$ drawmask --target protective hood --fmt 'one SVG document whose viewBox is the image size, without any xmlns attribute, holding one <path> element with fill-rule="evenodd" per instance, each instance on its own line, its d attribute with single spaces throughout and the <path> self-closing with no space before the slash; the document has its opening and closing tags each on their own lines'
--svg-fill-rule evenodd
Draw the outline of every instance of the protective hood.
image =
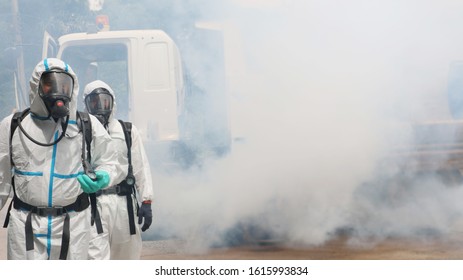
<svg viewBox="0 0 463 280">
<path fill-rule="evenodd" d="M 103 88 L 107 90 L 111 95 L 113 98 L 113 108 L 108 120 L 109 124 L 113 121 L 116 111 L 117 108 L 116 103 L 116 98 L 113 90 L 109 85 L 104 82 L 100 80 L 96 80 L 92 82 L 91 82 L 85 86 L 83 93 L 83 97 L 84 107 L 85 105 L 85 101 L 86 97 L 96 89 L 99 88 Z"/>
<path fill-rule="evenodd" d="M 73 71 L 70 66 L 61 60 L 56 58 L 46 58 L 37 64 L 34 69 L 30 81 L 30 92 L 29 96 L 30 106 L 30 112 L 37 117 L 46 119 L 50 116 L 46 105 L 41 97 L 39 93 L 39 85 L 41 77 L 44 72 L 53 71 L 53 70 L 66 72 L 74 79 L 71 99 L 69 105 L 69 111 L 70 119 L 76 119 L 77 102 L 77 98 L 79 90 L 78 80 L 76 75 Z"/>
</svg>

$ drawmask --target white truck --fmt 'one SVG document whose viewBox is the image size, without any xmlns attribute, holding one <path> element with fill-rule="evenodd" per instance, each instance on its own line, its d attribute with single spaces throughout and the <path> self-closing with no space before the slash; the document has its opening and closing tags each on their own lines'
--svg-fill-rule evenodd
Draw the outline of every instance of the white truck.
<svg viewBox="0 0 463 280">
<path fill-rule="evenodd" d="M 77 74 L 81 92 L 86 84 L 94 79 L 101 79 L 110 85 L 115 91 L 117 103 L 117 117 L 134 123 L 140 131 L 149 154 L 153 154 L 151 161 L 164 165 L 179 164 L 186 168 L 199 159 L 203 153 L 210 154 L 210 150 L 220 155 L 229 150 L 231 142 L 225 92 L 211 92 L 218 89 L 208 90 L 195 85 L 185 73 L 178 46 L 163 30 L 125 30 L 123 31 L 103 31 L 91 33 L 77 33 L 64 35 L 55 40 L 45 32 L 42 57 L 57 57 L 67 62 Z M 216 96 L 221 96 L 222 102 L 203 102 L 208 98 L 217 99 Z M 83 101 L 79 99 L 79 109 L 83 110 Z M 214 120 L 212 127 L 208 127 L 208 120 Z M 212 106 L 213 110 L 200 106 Z M 224 86 L 219 91 L 225 91 Z M 201 92 L 195 92 L 199 87 Z"/>
</svg>

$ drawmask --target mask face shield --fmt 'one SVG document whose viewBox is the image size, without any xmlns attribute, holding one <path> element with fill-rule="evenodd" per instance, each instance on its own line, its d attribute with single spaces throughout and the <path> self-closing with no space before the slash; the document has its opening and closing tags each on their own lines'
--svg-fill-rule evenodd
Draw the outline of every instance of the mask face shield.
<svg viewBox="0 0 463 280">
<path fill-rule="evenodd" d="M 39 93 L 42 98 L 47 98 L 51 96 L 58 97 L 66 98 L 70 100 L 72 96 L 73 86 L 73 79 L 68 73 L 64 72 L 46 72 L 41 75 L 39 86 Z"/>
<path fill-rule="evenodd" d="M 85 97 L 85 105 L 89 113 L 98 117 L 103 124 L 107 124 L 108 120 L 113 108 L 113 97 L 107 89 L 101 88 L 97 88 Z"/>
<path fill-rule="evenodd" d="M 69 114 L 69 104 L 71 100 L 73 91 L 74 82 L 72 76 L 66 72 L 54 71 L 44 72 L 41 77 L 39 83 L 39 89 L 38 91 L 40 96 L 43 100 L 51 116 L 56 119 L 64 117 Z"/>
</svg>

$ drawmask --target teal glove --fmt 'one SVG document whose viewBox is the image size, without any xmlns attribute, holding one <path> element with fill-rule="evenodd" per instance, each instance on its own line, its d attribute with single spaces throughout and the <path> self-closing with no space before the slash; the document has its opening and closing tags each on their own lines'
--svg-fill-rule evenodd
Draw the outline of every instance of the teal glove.
<svg viewBox="0 0 463 280">
<path fill-rule="evenodd" d="M 94 193 L 101 189 L 105 188 L 109 185 L 110 177 L 107 171 L 99 170 L 95 172 L 96 176 L 96 180 L 94 181 L 89 177 L 85 174 L 79 175 L 77 179 L 81 185 L 81 187 L 85 193 Z"/>
</svg>

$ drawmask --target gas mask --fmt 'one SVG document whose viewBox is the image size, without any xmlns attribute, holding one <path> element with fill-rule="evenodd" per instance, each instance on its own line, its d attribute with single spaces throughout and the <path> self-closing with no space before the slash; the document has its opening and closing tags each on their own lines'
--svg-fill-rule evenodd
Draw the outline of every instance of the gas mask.
<svg viewBox="0 0 463 280">
<path fill-rule="evenodd" d="M 71 99 L 73 90 L 74 82 L 72 76 L 65 72 L 59 71 L 51 71 L 49 72 L 44 72 L 40 78 L 39 87 L 39 95 L 42 99 L 50 115 L 56 120 L 65 117 L 69 115 L 69 106 Z"/>
<path fill-rule="evenodd" d="M 89 94 L 85 98 L 85 105 L 89 113 L 93 115 L 106 127 L 108 124 L 109 120 L 113 107 L 113 97 L 106 88 L 96 88 Z"/>
</svg>

